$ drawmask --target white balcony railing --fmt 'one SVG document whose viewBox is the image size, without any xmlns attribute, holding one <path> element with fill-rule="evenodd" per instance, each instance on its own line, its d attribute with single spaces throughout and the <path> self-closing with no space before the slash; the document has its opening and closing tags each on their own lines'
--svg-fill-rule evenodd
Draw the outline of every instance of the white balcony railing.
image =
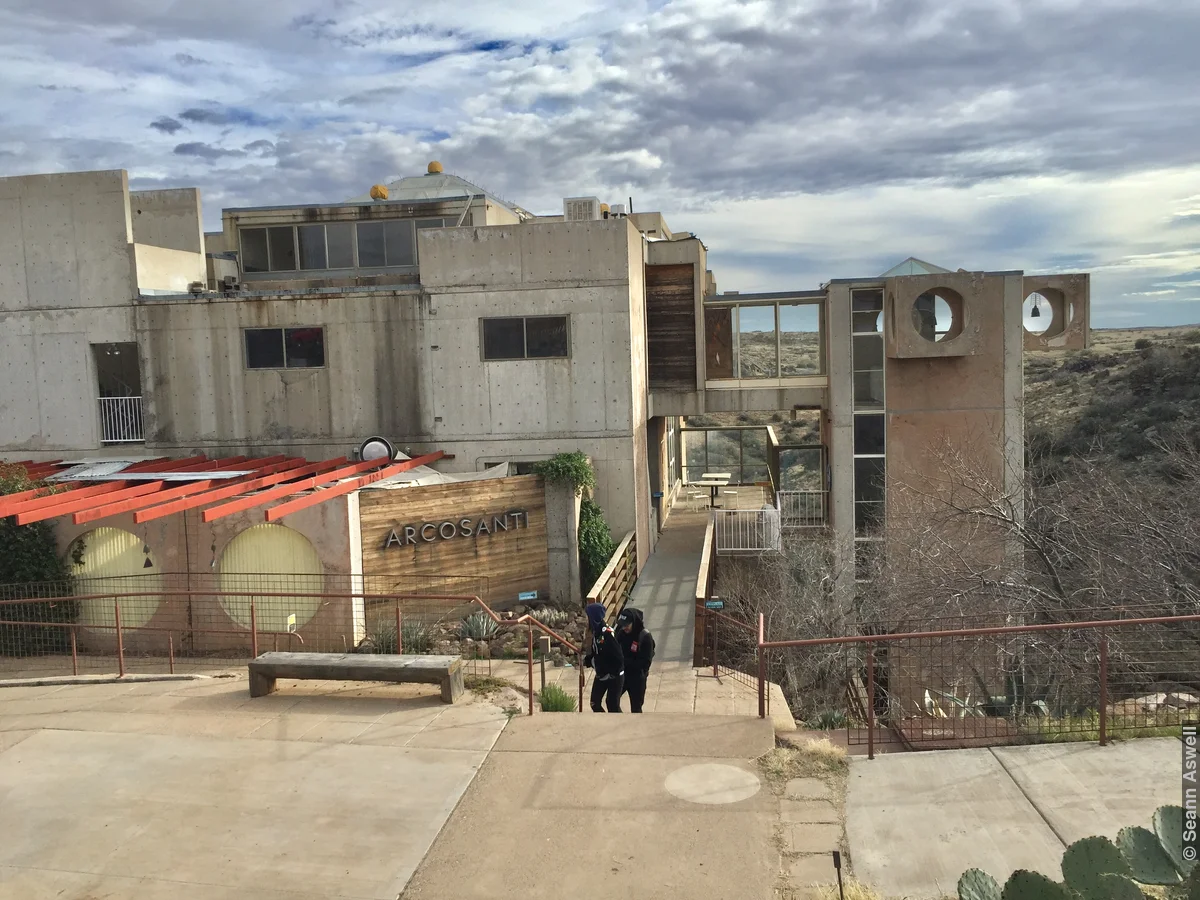
<svg viewBox="0 0 1200 900">
<path fill-rule="evenodd" d="M 828 494 L 824 491 L 806 491 L 782 490 L 777 493 L 783 530 L 824 527 L 828 522 Z"/>
<path fill-rule="evenodd" d="M 102 443 L 139 443 L 145 441 L 142 406 L 142 398 L 138 395 L 124 397 L 106 397 L 98 398 L 100 417 Z"/>
<path fill-rule="evenodd" d="M 755 553 L 779 550 L 781 545 L 781 523 L 779 510 L 770 507 L 754 510 L 715 510 L 713 514 L 715 526 L 715 541 L 718 554 Z"/>
</svg>

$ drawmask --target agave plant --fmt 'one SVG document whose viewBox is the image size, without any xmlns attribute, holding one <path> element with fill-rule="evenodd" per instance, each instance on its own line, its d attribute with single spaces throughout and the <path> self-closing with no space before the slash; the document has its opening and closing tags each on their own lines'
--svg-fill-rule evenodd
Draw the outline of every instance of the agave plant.
<svg viewBox="0 0 1200 900">
<path fill-rule="evenodd" d="M 483 612 L 468 615 L 460 625 L 460 633 L 462 637 L 477 640 L 487 640 L 494 636 L 498 630 L 498 624 Z"/>
<path fill-rule="evenodd" d="M 1164 806 L 1155 811 L 1152 822 L 1153 831 L 1139 826 L 1122 828 L 1115 843 L 1104 837 L 1088 837 L 1074 843 L 1065 851 L 1061 864 L 1063 883 L 1058 883 L 1038 873 L 1025 870 L 1014 872 L 1002 888 L 993 877 L 979 869 L 968 869 L 958 881 L 958 900 L 1146 900 L 1140 885 L 1165 886 L 1169 897 L 1181 900 L 1200 900 L 1200 869 L 1183 855 L 1183 809 L 1178 806 Z"/>
</svg>

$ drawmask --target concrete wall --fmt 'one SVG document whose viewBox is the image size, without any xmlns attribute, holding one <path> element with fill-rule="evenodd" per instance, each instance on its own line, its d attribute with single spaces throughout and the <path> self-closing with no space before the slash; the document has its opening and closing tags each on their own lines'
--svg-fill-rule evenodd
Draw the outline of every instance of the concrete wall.
<svg viewBox="0 0 1200 900">
<path fill-rule="evenodd" d="M 81 307 L 104 307 L 131 303 L 136 295 L 127 175 L 122 170 L 94 172 L 0 178 L 0 313 L 21 310 L 60 310 Z"/>
<path fill-rule="evenodd" d="M 170 249 L 138 243 L 134 243 L 138 288 L 141 293 L 187 293 L 190 283 L 197 282 L 208 285 L 206 261 L 203 253 Z"/>
<path fill-rule="evenodd" d="M 214 455 L 290 452 L 321 459 L 348 453 L 367 435 L 382 433 L 401 440 L 419 438 L 422 430 L 420 375 L 426 304 L 417 293 L 382 292 L 367 294 L 234 299 L 206 297 L 202 300 L 145 301 L 137 310 L 137 333 L 142 355 L 147 446 L 166 451 L 203 451 Z M 318 326 L 325 330 L 325 366 L 321 368 L 247 369 L 244 353 L 244 328 Z"/>
<path fill-rule="evenodd" d="M 597 496 L 616 535 L 640 527 L 639 540 L 648 539 L 649 486 L 645 471 L 645 380 L 644 291 L 640 235 L 624 219 L 597 222 L 423 231 L 419 237 L 422 282 L 431 297 L 426 329 L 428 364 L 422 366 L 422 411 L 432 445 L 455 448 L 455 466 L 474 468 L 488 460 L 544 458 L 558 452 L 581 450 L 593 459 L 599 482 Z M 571 357 L 567 359 L 484 362 L 481 357 L 480 316 L 569 315 Z"/>
<path fill-rule="evenodd" d="M 851 325 L 850 286 L 842 284 L 831 284 L 828 290 L 825 320 L 828 336 L 826 343 L 829 378 L 827 421 L 822 427 L 828 442 L 828 455 L 831 477 L 829 488 L 829 507 L 835 550 L 837 585 L 840 591 L 854 590 L 854 529 L 853 398 L 853 379 L 851 353 Z"/>
<path fill-rule="evenodd" d="M 137 191 L 129 195 L 134 242 L 172 250 L 203 254 L 205 250 L 200 195 L 197 188 Z"/>
</svg>

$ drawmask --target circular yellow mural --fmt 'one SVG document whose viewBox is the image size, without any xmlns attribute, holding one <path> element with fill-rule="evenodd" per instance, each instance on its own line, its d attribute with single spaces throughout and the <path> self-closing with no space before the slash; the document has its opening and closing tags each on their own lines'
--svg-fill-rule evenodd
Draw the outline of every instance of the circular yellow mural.
<svg viewBox="0 0 1200 900">
<path fill-rule="evenodd" d="M 224 549 L 219 562 L 220 586 L 222 593 L 260 591 L 264 595 L 246 596 L 223 596 L 220 601 L 230 617 L 244 627 L 250 627 L 250 604 L 253 599 L 258 631 L 288 631 L 290 616 L 295 615 L 295 627 L 299 628 L 311 620 L 320 607 L 321 598 L 298 595 L 321 592 L 324 584 L 323 569 L 316 550 L 304 535 L 282 525 L 260 524 L 249 528 L 238 535 Z M 265 596 L 278 593 L 284 596 Z"/>
<path fill-rule="evenodd" d="M 161 601 L 162 577 L 153 553 L 140 537 L 121 529 L 109 527 L 99 527 L 76 538 L 68 550 L 68 559 L 71 563 L 76 595 L 137 593 L 148 595 L 126 597 L 119 600 L 123 628 L 145 626 L 153 616 Z M 115 612 L 113 599 L 80 600 L 79 623 L 88 626 L 115 626 Z"/>
</svg>

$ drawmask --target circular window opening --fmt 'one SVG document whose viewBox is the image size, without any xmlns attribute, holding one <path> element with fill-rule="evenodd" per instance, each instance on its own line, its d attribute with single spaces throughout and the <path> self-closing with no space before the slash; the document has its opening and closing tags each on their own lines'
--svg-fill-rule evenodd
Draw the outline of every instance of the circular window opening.
<svg viewBox="0 0 1200 900">
<path fill-rule="evenodd" d="M 1027 332 L 1038 335 L 1043 334 L 1051 328 L 1055 318 L 1053 306 L 1049 298 L 1038 292 L 1031 292 L 1024 301 L 1022 311 L 1022 318 L 1023 326 Z"/>
<path fill-rule="evenodd" d="M 912 312 L 913 327 L 922 337 L 931 342 L 943 342 L 952 340 L 962 332 L 962 297 L 953 291 L 942 287 L 921 294 L 914 302 Z"/>
<path fill-rule="evenodd" d="M 281 525 L 261 524 L 249 528 L 237 535 L 225 548 L 219 562 L 220 587 L 224 595 L 220 602 L 232 619 L 246 628 L 251 624 L 250 605 L 254 600 L 256 626 L 260 631 L 285 632 L 293 625 L 300 628 L 312 619 L 320 608 L 321 598 L 313 595 L 321 593 L 324 585 L 323 568 L 316 550 L 303 534 Z M 262 595 L 248 596 L 251 592 L 262 591 Z"/>
<path fill-rule="evenodd" d="M 155 556 L 148 545 L 138 536 L 118 528 L 100 527 L 85 533 L 74 540 L 69 547 L 67 554 L 75 584 L 75 593 L 80 596 L 100 594 L 133 594 L 119 599 L 122 628 L 136 628 L 146 625 L 154 615 L 161 601 L 162 579 Z M 79 600 L 79 624 L 99 628 L 115 628 L 116 619 L 113 599 Z"/>
</svg>

